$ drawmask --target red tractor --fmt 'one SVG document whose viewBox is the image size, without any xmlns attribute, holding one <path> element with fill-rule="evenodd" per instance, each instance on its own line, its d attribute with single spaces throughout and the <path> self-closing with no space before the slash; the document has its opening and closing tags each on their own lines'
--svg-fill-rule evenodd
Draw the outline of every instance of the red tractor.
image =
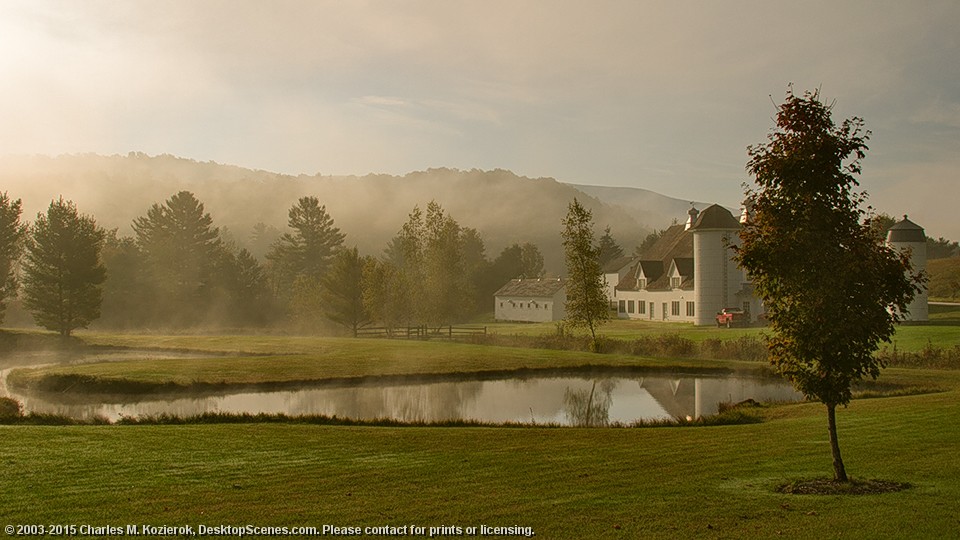
<svg viewBox="0 0 960 540">
<path fill-rule="evenodd" d="M 737 308 L 725 308 L 717 314 L 716 317 L 717 326 L 720 327 L 726 326 L 728 328 L 740 326 L 745 326 L 749 323 L 748 314 L 743 309 Z"/>
</svg>

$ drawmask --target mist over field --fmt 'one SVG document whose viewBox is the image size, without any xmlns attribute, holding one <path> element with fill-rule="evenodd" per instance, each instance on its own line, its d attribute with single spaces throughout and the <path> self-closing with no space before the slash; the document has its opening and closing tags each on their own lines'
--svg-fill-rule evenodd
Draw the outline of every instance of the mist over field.
<svg viewBox="0 0 960 540">
<path fill-rule="evenodd" d="M 358 247 L 363 254 L 379 255 L 416 205 L 422 209 L 434 200 L 463 226 L 477 229 L 484 240 L 487 256 L 493 258 L 508 244 L 530 242 L 541 248 L 548 272 L 563 274 L 559 224 L 574 197 L 591 209 L 599 232 L 608 225 L 615 239 L 629 253 L 651 229 L 667 227 L 672 219 L 682 219 L 689 203 L 642 190 L 632 190 L 647 197 L 642 209 L 635 201 L 623 200 L 623 206 L 606 203 L 574 187 L 551 178 L 525 178 L 505 170 L 481 170 L 429 169 L 400 176 L 382 175 L 350 176 L 303 175 L 293 176 L 211 162 L 199 162 L 167 155 L 155 156 L 133 153 L 125 156 L 78 155 L 48 156 L 9 156 L 0 158 L 0 185 L 13 198 L 23 199 L 23 219 L 30 222 L 58 196 L 74 201 L 82 213 L 92 215 L 103 228 L 116 228 L 121 236 L 132 235 L 131 223 L 151 206 L 182 190 L 191 191 L 204 205 L 218 227 L 225 228 L 229 238 L 261 258 L 266 248 L 251 241 L 254 226 L 261 222 L 277 234 L 286 230 L 289 208 L 302 196 L 316 196 L 346 236 L 345 245 Z"/>
</svg>

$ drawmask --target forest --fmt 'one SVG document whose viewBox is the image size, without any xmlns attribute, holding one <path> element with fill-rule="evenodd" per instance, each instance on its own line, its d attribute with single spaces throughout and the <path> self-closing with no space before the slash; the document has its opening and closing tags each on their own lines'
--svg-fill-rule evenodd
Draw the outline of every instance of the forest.
<svg viewBox="0 0 960 540">
<path fill-rule="evenodd" d="M 132 237 L 99 227 L 93 217 L 82 213 L 73 202 L 59 198 L 31 224 L 21 222 L 22 202 L 0 194 L 0 215 L 4 313 L 8 302 L 31 313 L 35 324 L 66 336 L 93 323 L 112 329 L 205 329 L 277 327 L 296 332 L 338 332 L 355 335 L 358 329 L 374 322 L 387 327 L 451 324 L 471 320 L 492 311 L 492 293 L 513 277 L 544 277 L 544 260 L 538 245 L 516 242 L 489 259 L 481 233 L 459 223 L 436 202 L 414 206 L 380 256 L 361 255 L 317 197 L 303 196 L 289 209 L 287 230 L 277 235 L 264 226 L 255 227 L 250 240 L 268 245 L 262 260 L 221 232 L 200 200 L 190 191 L 182 191 L 154 204 L 132 222 Z M 600 241 L 607 259 L 623 254 L 607 229 Z"/>
</svg>

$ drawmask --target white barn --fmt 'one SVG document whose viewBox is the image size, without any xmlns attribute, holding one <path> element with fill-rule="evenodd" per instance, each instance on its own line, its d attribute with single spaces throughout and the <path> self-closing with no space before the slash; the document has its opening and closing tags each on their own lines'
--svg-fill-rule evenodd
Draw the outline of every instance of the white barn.
<svg viewBox="0 0 960 540">
<path fill-rule="evenodd" d="M 533 279 L 513 279 L 502 287 L 494 294 L 495 306 L 495 319 L 499 321 L 544 322 L 561 320 L 565 317 L 566 289 L 566 283 L 560 278 L 535 278 Z"/>
<path fill-rule="evenodd" d="M 674 225 L 667 229 L 657 243 L 635 259 L 612 292 L 611 301 L 616 305 L 618 318 L 673 322 L 683 322 L 705 325 L 715 324 L 716 314 L 725 308 L 740 308 L 746 313 L 749 321 L 754 323 L 763 312 L 763 305 L 753 293 L 752 283 L 733 260 L 733 251 L 729 248 L 740 243 L 739 230 L 746 213 L 738 221 L 727 208 L 714 204 L 700 212 L 692 207 L 685 225 Z M 926 239 L 923 229 L 905 217 L 888 230 L 887 244 L 899 250 L 909 250 L 914 271 L 926 268 Z M 925 289 L 910 305 L 906 320 L 928 321 L 928 301 Z M 616 274 L 607 274 L 608 280 Z"/>
<path fill-rule="evenodd" d="M 701 212 L 691 208 L 686 224 L 670 226 L 654 245 L 638 257 L 614 290 L 614 300 L 619 318 L 692 323 L 699 325 L 715 324 L 715 315 L 724 308 L 734 307 L 744 309 L 752 323 L 763 311 L 759 302 L 752 293 L 752 288 L 744 273 L 732 259 L 733 251 L 728 247 L 738 243 L 740 223 L 728 209 L 713 204 Z"/>
</svg>

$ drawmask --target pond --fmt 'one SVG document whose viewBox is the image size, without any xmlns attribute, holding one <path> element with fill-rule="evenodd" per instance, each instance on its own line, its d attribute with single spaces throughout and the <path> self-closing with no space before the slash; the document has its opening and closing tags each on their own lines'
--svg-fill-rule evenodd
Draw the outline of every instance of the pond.
<svg viewBox="0 0 960 540">
<path fill-rule="evenodd" d="M 230 393 L 194 395 L 184 394 L 129 396 L 98 396 L 99 403 L 77 395 L 51 394 L 36 395 L 7 392 L 22 402 L 26 411 L 62 414 L 77 418 L 101 416 L 115 421 L 121 417 L 165 414 L 188 416 L 211 412 L 232 413 L 281 413 L 289 415 L 324 415 L 363 420 L 390 419 L 407 422 L 439 422 L 457 420 L 503 423 L 582 425 L 630 424 L 636 421 L 706 416 L 716 413 L 720 402 L 737 402 L 749 399 L 760 401 L 795 401 L 801 398 L 789 385 L 779 379 L 702 375 L 605 375 L 594 372 L 588 374 L 572 374 L 493 379 L 417 380 L 379 384 L 315 385 L 276 391 L 255 391 L 247 389 Z"/>
</svg>

